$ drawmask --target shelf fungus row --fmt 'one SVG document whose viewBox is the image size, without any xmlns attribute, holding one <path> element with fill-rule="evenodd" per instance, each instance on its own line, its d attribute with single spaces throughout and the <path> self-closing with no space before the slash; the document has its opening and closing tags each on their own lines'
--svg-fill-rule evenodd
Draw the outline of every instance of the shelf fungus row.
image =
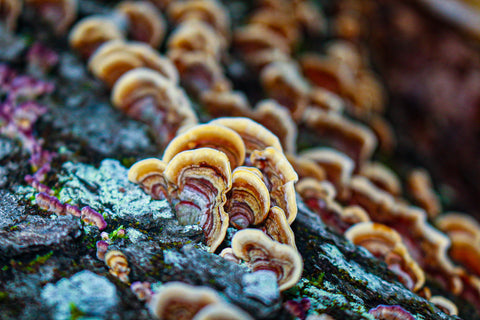
<svg viewBox="0 0 480 320">
<path fill-rule="evenodd" d="M 417 291 L 421 289 L 425 282 L 425 276 L 422 269 L 418 265 L 411 257 L 402 241 L 401 236 L 394 230 L 384 225 L 370 222 L 362 222 L 354 225 L 345 232 L 345 237 L 357 245 L 363 246 L 376 257 L 385 261 L 390 269 L 399 277 L 400 281 L 409 289 L 413 291 Z"/>
<path fill-rule="evenodd" d="M 162 320 L 175 320 L 179 319 L 186 320 L 203 320 L 220 319 L 243 320 L 251 320 L 253 319 L 249 314 L 237 307 L 227 302 L 214 290 L 208 287 L 197 287 L 179 282 L 170 282 L 161 286 L 154 294 L 148 303 L 150 312 L 158 318 Z"/>
</svg>

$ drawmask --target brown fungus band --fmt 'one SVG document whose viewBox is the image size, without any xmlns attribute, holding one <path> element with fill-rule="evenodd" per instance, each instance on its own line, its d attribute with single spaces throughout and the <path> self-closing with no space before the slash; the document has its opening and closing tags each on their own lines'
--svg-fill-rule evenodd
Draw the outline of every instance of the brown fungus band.
<svg viewBox="0 0 480 320">
<path fill-rule="evenodd" d="M 272 147 L 269 147 L 261 151 L 257 150 L 250 155 L 250 162 L 262 172 L 265 183 L 270 192 L 271 204 L 279 207 L 284 210 L 288 223 L 290 224 L 295 220 L 297 213 L 296 195 L 295 194 L 294 184 L 298 180 L 298 176 L 289 162 L 283 153 Z"/>
<path fill-rule="evenodd" d="M 159 159 L 153 158 L 149 159 L 145 159 L 137 162 L 129 169 L 128 176 L 129 181 L 139 184 L 146 193 L 150 195 L 155 199 L 168 199 L 168 188 L 167 183 L 163 175 L 165 169 L 167 164 Z"/>
<path fill-rule="evenodd" d="M 104 43 L 113 40 L 119 40 L 124 39 L 123 33 L 114 21 L 105 17 L 93 16 L 89 16 L 76 23 L 69 33 L 69 42 L 71 47 L 81 55 L 85 59 L 89 58 L 95 51 L 99 47 Z"/>
<path fill-rule="evenodd" d="M 237 167 L 232 174 L 232 188 L 228 194 L 228 199 L 224 210 L 229 214 L 230 220 L 230 224 L 239 229 L 243 229 L 253 225 L 257 225 L 263 222 L 267 217 L 270 207 L 270 197 L 268 189 L 260 176 L 248 168 L 244 167 Z"/>
<path fill-rule="evenodd" d="M 41 19 L 47 22 L 57 34 L 64 34 L 72 23 L 77 17 L 77 7 L 78 5 L 77 0 L 26 0 L 25 2 L 27 7 L 33 7 L 39 15 Z"/>
<path fill-rule="evenodd" d="M 164 172 L 165 177 L 171 186 L 169 193 L 172 201 L 175 206 L 177 218 L 182 225 L 199 224 L 203 229 L 207 245 L 210 247 L 210 252 L 214 252 L 223 240 L 229 224 L 229 218 L 224 209 L 226 194 L 230 189 L 232 185 L 230 164 L 227 156 L 222 152 L 209 148 L 202 148 L 194 150 L 180 152 L 168 164 Z"/>
<path fill-rule="evenodd" d="M 235 255 L 243 260 L 251 267 L 253 271 L 266 270 L 272 271 L 276 274 L 278 285 L 281 292 L 295 285 L 300 278 L 303 270 L 303 264 L 302 259 L 297 250 L 288 245 L 279 243 L 271 239 L 260 230 L 252 229 L 244 229 L 236 233 L 232 240 L 232 248 Z"/>
<path fill-rule="evenodd" d="M 221 302 L 222 300 L 215 290 L 207 287 L 196 287 L 179 282 L 170 282 L 161 286 L 161 287 L 153 296 L 149 303 L 150 312 L 158 318 L 162 320 L 190 320 L 201 310 L 208 305 Z"/>
<path fill-rule="evenodd" d="M 177 87 L 168 79 L 159 73 L 150 69 L 138 68 L 125 73 L 115 84 L 112 91 L 111 98 L 113 105 L 133 118 L 144 122 L 152 126 L 158 140 L 161 145 L 167 145 L 175 136 L 180 129 L 184 129 L 197 123 L 197 119 L 188 99 L 183 91 Z"/>
<path fill-rule="evenodd" d="M 160 12 L 152 3 L 145 1 L 122 1 L 116 8 L 116 10 L 126 15 L 129 23 L 129 35 L 134 40 L 144 42 L 155 48 L 161 44 L 166 32 L 166 24 Z"/>
<path fill-rule="evenodd" d="M 207 147 L 221 151 L 226 154 L 229 160 L 232 170 L 244 163 L 245 157 L 245 146 L 241 137 L 233 130 L 223 126 L 210 124 L 205 124 L 196 126 L 176 136 L 169 144 L 165 150 L 163 157 L 163 161 L 168 162 L 177 154 L 183 151 Z"/>
</svg>

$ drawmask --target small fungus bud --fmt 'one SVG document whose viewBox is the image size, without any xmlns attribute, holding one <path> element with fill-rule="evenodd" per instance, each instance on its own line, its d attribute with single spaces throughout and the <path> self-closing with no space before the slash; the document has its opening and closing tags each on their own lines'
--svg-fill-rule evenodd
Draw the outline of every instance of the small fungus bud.
<svg viewBox="0 0 480 320">
<path fill-rule="evenodd" d="M 128 283 L 128 276 L 130 272 L 130 268 L 128 266 L 128 262 L 125 255 L 121 252 L 116 250 L 111 250 L 106 253 L 104 261 L 109 268 L 109 272 L 114 276 L 121 280 L 123 282 Z"/>
<path fill-rule="evenodd" d="M 108 250 L 108 246 L 109 246 L 108 242 L 107 242 L 103 240 L 100 240 L 96 242 L 96 246 L 97 252 L 96 250 L 96 255 L 99 260 L 104 261 L 105 259 L 105 254 Z"/>
<path fill-rule="evenodd" d="M 106 228 L 107 224 L 104 219 L 102 215 L 90 207 L 86 206 L 81 209 L 81 220 L 88 224 L 97 226 L 99 230 L 102 230 Z"/>
<path fill-rule="evenodd" d="M 131 284 L 130 288 L 136 296 L 140 301 L 145 301 L 148 303 L 151 299 L 153 295 L 153 291 L 151 289 L 151 284 L 148 282 L 144 282 L 136 281 Z"/>
</svg>

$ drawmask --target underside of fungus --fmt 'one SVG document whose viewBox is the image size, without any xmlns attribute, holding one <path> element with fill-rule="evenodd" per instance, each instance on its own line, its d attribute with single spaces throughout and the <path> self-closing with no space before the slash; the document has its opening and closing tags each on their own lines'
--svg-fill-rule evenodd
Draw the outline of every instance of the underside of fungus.
<svg viewBox="0 0 480 320">
<path fill-rule="evenodd" d="M 204 231 L 206 242 L 210 249 L 213 253 L 224 239 L 229 223 L 229 218 L 224 208 L 226 201 L 226 194 L 232 186 L 232 175 L 228 158 L 224 153 L 210 148 L 201 148 L 193 150 L 181 152 L 171 159 L 164 171 L 164 175 L 170 185 L 169 195 L 174 205 L 177 218 L 182 225 L 199 224 Z"/>
<path fill-rule="evenodd" d="M 279 288 L 282 291 L 294 286 L 300 278 L 303 270 L 303 263 L 298 251 L 290 246 L 279 243 L 271 239 L 260 230 L 250 229 L 244 229 L 236 233 L 232 240 L 232 247 L 234 255 L 245 261 L 251 267 L 254 272 L 260 270 L 268 270 L 273 271 L 276 275 Z"/>
<path fill-rule="evenodd" d="M 197 123 L 197 119 L 185 94 L 168 79 L 157 72 L 149 69 L 141 68 L 137 68 L 126 73 L 116 82 L 111 95 L 112 104 L 135 119 L 145 122 L 152 125 L 156 133 L 160 143 L 165 145 L 172 140 L 180 129 L 189 127 Z"/>
</svg>

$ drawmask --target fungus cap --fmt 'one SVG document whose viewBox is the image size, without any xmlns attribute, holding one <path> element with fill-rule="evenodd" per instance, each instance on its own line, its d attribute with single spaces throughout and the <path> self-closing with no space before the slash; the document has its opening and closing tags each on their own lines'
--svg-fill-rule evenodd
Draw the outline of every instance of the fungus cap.
<svg viewBox="0 0 480 320">
<path fill-rule="evenodd" d="M 88 62 L 89 69 L 93 74 L 101 79 L 108 78 L 112 80 L 108 83 L 111 87 L 119 77 L 129 70 L 140 67 L 145 67 L 156 71 L 174 83 L 178 83 L 178 73 L 174 65 L 169 59 L 162 56 L 150 46 L 144 43 L 131 41 L 127 42 L 119 40 L 112 40 L 100 46 L 91 57 Z M 125 67 L 119 70 L 115 70 L 115 63 L 111 68 L 107 67 L 115 61 L 117 65 L 122 62 Z M 106 69 L 114 76 L 102 70 Z M 125 66 L 131 66 L 128 68 Z"/>
<path fill-rule="evenodd" d="M 147 43 L 154 48 L 158 47 L 161 43 L 164 37 L 166 30 L 166 24 L 160 12 L 152 3 L 145 1 L 122 1 L 115 9 L 126 15 L 129 22 L 129 33 L 134 40 Z"/>
<path fill-rule="evenodd" d="M 129 169 L 128 176 L 128 180 L 134 183 L 140 184 L 148 194 L 152 195 L 156 199 L 166 199 L 168 195 L 168 191 L 167 184 L 164 177 L 163 178 L 163 173 L 167 165 L 166 163 L 158 159 L 154 158 L 149 158 L 137 162 Z"/>
<path fill-rule="evenodd" d="M 373 308 L 367 312 L 376 319 L 381 320 L 393 320 L 397 319 L 408 320 L 415 320 L 415 317 L 409 312 L 404 309 L 400 306 L 396 305 L 379 305 L 375 308 Z"/>
<path fill-rule="evenodd" d="M 259 230 L 253 229 L 245 229 L 237 232 L 232 239 L 232 248 L 235 255 L 248 263 L 254 272 L 258 270 L 270 270 L 276 273 L 280 291 L 285 290 L 295 285 L 300 278 L 303 270 L 303 262 L 301 256 L 295 249 L 288 245 L 282 244 L 270 239 L 266 234 Z"/>
<path fill-rule="evenodd" d="M 178 50 L 181 52 L 202 52 L 213 57 L 218 61 L 219 60 L 225 45 L 214 29 L 202 21 L 194 20 L 192 21 L 186 21 L 174 30 L 168 40 L 167 46 L 169 51 Z"/>
<path fill-rule="evenodd" d="M 270 131 L 260 124 L 248 118 L 236 117 L 223 117 L 225 118 L 220 118 L 210 121 L 210 124 L 221 125 L 229 128 L 237 132 L 242 138 L 245 145 L 247 158 L 255 150 L 262 150 L 268 147 L 272 147 L 280 151 L 284 151 L 278 138 Z"/>
<path fill-rule="evenodd" d="M 291 154 L 287 153 L 286 157 L 291 164 L 294 169 L 297 173 L 299 177 L 299 180 L 307 178 L 311 178 L 320 181 L 326 180 L 326 173 L 324 169 L 318 165 L 312 160 L 306 158 L 302 156 L 298 156 Z"/>
<path fill-rule="evenodd" d="M 196 149 L 206 147 L 221 151 L 226 154 L 229 160 L 232 170 L 244 163 L 245 157 L 245 146 L 241 137 L 235 131 L 224 126 L 211 124 L 205 124 L 201 125 L 198 125 L 187 130 L 176 136 L 169 144 L 165 150 L 163 157 L 163 161 L 167 163 L 176 155 L 182 151 Z"/>
<path fill-rule="evenodd" d="M 394 196 L 398 196 L 401 194 L 402 188 L 400 180 L 396 174 L 390 169 L 384 165 L 378 162 L 368 162 L 363 165 L 360 170 L 359 174 L 365 177 L 377 186 L 382 189 L 386 191 Z"/>
<path fill-rule="evenodd" d="M 277 101 L 291 112 L 292 116 L 295 120 L 300 120 L 309 100 L 308 96 L 311 89 L 309 85 L 300 73 L 297 65 L 291 61 L 285 62 L 276 61 L 268 65 L 261 71 L 260 78 L 262 86 L 269 96 Z"/>
<path fill-rule="evenodd" d="M 152 123 L 158 131 L 157 136 L 162 144 L 166 144 L 171 141 L 177 132 L 183 129 L 191 126 L 197 123 L 197 118 L 185 93 L 174 85 L 172 82 L 156 71 L 144 68 L 138 68 L 129 71 L 122 76 L 114 85 L 111 95 L 112 104 L 134 118 L 148 123 Z"/>
<path fill-rule="evenodd" d="M 214 0 L 198 0 L 196 1 L 174 1 L 168 8 L 168 14 L 170 19 L 177 24 L 185 21 L 194 20 L 199 20 L 208 24 L 218 32 L 222 34 L 225 39 L 227 39 L 230 31 L 230 20 L 227 9 L 218 1 Z"/>
<path fill-rule="evenodd" d="M 215 118 L 222 117 L 251 117 L 251 112 L 252 112 L 250 104 L 245 94 L 240 91 L 223 91 L 219 92 L 215 90 L 209 90 L 201 94 L 200 99 L 203 106 L 211 117 Z"/>
<path fill-rule="evenodd" d="M 273 100 L 268 99 L 258 102 L 253 113 L 253 118 L 264 126 L 277 136 L 281 142 L 285 152 L 292 153 L 296 153 L 297 127 L 288 109 Z"/>
<path fill-rule="evenodd" d="M 287 55 L 290 55 L 290 47 L 284 38 L 265 26 L 259 25 L 246 25 L 246 26 L 236 29 L 234 35 L 234 47 L 248 59 L 249 56 L 257 54 L 262 51 L 275 49 Z"/>
<path fill-rule="evenodd" d="M 313 161 L 323 169 L 326 174 L 328 180 L 332 182 L 337 188 L 345 186 L 351 178 L 355 165 L 352 159 L 343 153 L 335 149 L 323 147 L 319 148 L 314 148 L 303 151 L 300 155 L 303 158 Z"/>
<path fill-rule="evenodd" d="M 230 90 L 231 86 L 230 82 L 226 77 L 221 67 L 214 57 L 202 51 L 186 51 L 178 49 L 174 50 L 169 50 L 168 56 L 174 63 L 184 86 L 196 96 L 200 97 L 203 92 L 210 91 L 221 92 Z"/>
<path fill-rule="evenodd" d="M 433 296 L 428 300 L 432 303 L 438 308 L 447 314 L 452 316 L 457 315 L 458 315 L 458 309 L 456 305 L 450 300 L 442 296 Z"/>
<path fill-rule="evenodd" d="M 76 23 L 69 33 L 69 42 L 71 47 L 82 55 L 82 57 L 87 58 L 102 44 L 108 41 L 115 40 L 120 40 L 124 38 L 123 34 L 121 31 L 113 21 L 104 17 L 93 16 L 89 16 Z"/>
<path fill-rule="evenodd" d="M 408 190 L 411 195 L 414 199 L 417 204 L 421 207 L 428 213 L 429 217 L 433 218 L 437 216 L 442 210 L 440 201 L 433 188 L 432 182 L 430 176 L 426 170 L 422 169 L 415 169 L 410 172 L 407 179 L 407 184 Z"/>
</svg>

